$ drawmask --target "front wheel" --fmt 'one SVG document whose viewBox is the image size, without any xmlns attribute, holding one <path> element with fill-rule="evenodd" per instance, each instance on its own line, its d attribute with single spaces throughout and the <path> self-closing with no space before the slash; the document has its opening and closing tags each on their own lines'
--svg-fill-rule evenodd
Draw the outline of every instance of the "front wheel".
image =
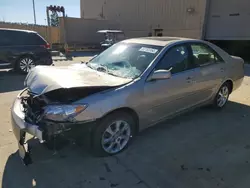
<svg viewBox="0 0 250 188">
<path fill-rule="evenodd" d="M 93 137 L 93 151 L 95 155 L 99 156 L 103 156 L 114 155 L 124 150 L 128 145 L 131 141 L 134 135 L 135 131 L 135 122 L 133 118 L 133 117 L 126 113 L 120 112 L 116 112 L 118 113 L 113 113 L 107 116 L 102 120 L 100 124 L 94 132 Z"/>
<path fill-rule="evenodd" d="M 226 83 L 222 85 L 217 94 L 214 100 L 214 106 L 219 109 L 221 109 L 227 104 L 230 93 L 230 87 L 228 83 Z"/>
</svg>

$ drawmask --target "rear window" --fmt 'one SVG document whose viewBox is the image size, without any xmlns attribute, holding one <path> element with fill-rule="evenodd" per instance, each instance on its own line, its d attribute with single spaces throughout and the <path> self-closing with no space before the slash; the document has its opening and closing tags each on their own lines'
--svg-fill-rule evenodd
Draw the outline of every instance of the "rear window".
<svg viewBox="0 0 250 188">
<path fill-rule="evenodd" d="M 2 46 L 19 45 L 42 45 L 46 44 L 46 41 L 41 37 L 38 34 L 34 33 L 24 32 L 18 31 L 14 31 L 8 30 L 10 31 L 5 30 L 1 30 L 3 31 L 0 31 L 0 45 Z"/>
<path fill-rule="evenodd" d="M 28 33 L 30 34 L 26 37 L 28 37 L 30 41 L 29 40 L 28 44 L 33 45 L 42 45 L 46 44 L 46 42 L 42 37 L 35 33 Z"/>
</svg>

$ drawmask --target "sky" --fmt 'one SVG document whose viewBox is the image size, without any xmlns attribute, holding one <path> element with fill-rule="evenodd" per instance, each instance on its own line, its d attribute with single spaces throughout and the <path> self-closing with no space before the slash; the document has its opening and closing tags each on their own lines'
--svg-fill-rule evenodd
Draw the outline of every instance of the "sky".
<svg viewBox="0 0 250 188">
<path fill-rule="evenodd" d="M 11 22 L 18 22 L 29 23 L 34 24 L 33 7 L 32 0 L 0 0 L 0 21 Z M 34 0 L 35 2 L 36 16 L 37 24 L 44 25 L 45 25 L 47 17 L 46 14 L 46 6 L 53 5 L 60 6 L 64 6 L 66 13 L 68 17 L 80 17 L 80 0 Z"/>
</svg>

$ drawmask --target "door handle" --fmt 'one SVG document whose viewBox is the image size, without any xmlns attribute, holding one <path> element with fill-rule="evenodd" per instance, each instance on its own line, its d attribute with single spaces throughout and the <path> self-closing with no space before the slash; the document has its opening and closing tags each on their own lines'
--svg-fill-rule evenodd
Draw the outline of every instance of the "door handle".
<svg viewBox="0 0 250 188">
<path fill-rule="evenodd" d="M 187 83 L 195 83 L 196 81 L 192 79 L 195 77 L 190 76 L 186 78 Z"/>
<path fill-rule="evenodd" d="M 220 71 L 223 72 L 226 70 L 224 68 L 220 68 Z"/>
<path fill-rule="evenodd" d="M 194 78 L 190 76 L 185 79 L 188 81 L 189 81 L 193 79 Z"/>
</svg>

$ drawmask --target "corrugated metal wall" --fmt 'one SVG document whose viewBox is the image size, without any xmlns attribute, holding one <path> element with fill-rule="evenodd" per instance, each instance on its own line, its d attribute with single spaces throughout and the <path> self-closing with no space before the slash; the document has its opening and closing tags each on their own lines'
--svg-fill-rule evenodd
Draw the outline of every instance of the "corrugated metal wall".
<svg viewBox="0 0 250 188">
<path fill-rule="evenodd" d="M 106 0 L 80 0 L 81 18 L 90 19 L 97 19 L 101 18 L 103 6 Z"/>
<path fill-rule="evenodd" d="M 250 0 L 210 0 L 210 3 L 208 15 L 206 31 L 206 39 L 215 40 L 250 40 Z"/>
<path fill-rule="evenodd" d="M 83 5 L 81 9 L 84 13 L 84 17 L 99 18 L 100 20 L 100 13 L 103 13 L 105 19 L 114 20 L 121 24 L 122 29 L 126 32 L 126 35 L 130 37 L 139 36 L 146 36 L 156 28 L 163 29 L 163 35 L 178 36 L 200 38 L 201 36 L 205 12 L 206 0 L 81 0 Z M 190 8 L 196 10 L 192 13 L 187 13 Z"/>
</svg>

